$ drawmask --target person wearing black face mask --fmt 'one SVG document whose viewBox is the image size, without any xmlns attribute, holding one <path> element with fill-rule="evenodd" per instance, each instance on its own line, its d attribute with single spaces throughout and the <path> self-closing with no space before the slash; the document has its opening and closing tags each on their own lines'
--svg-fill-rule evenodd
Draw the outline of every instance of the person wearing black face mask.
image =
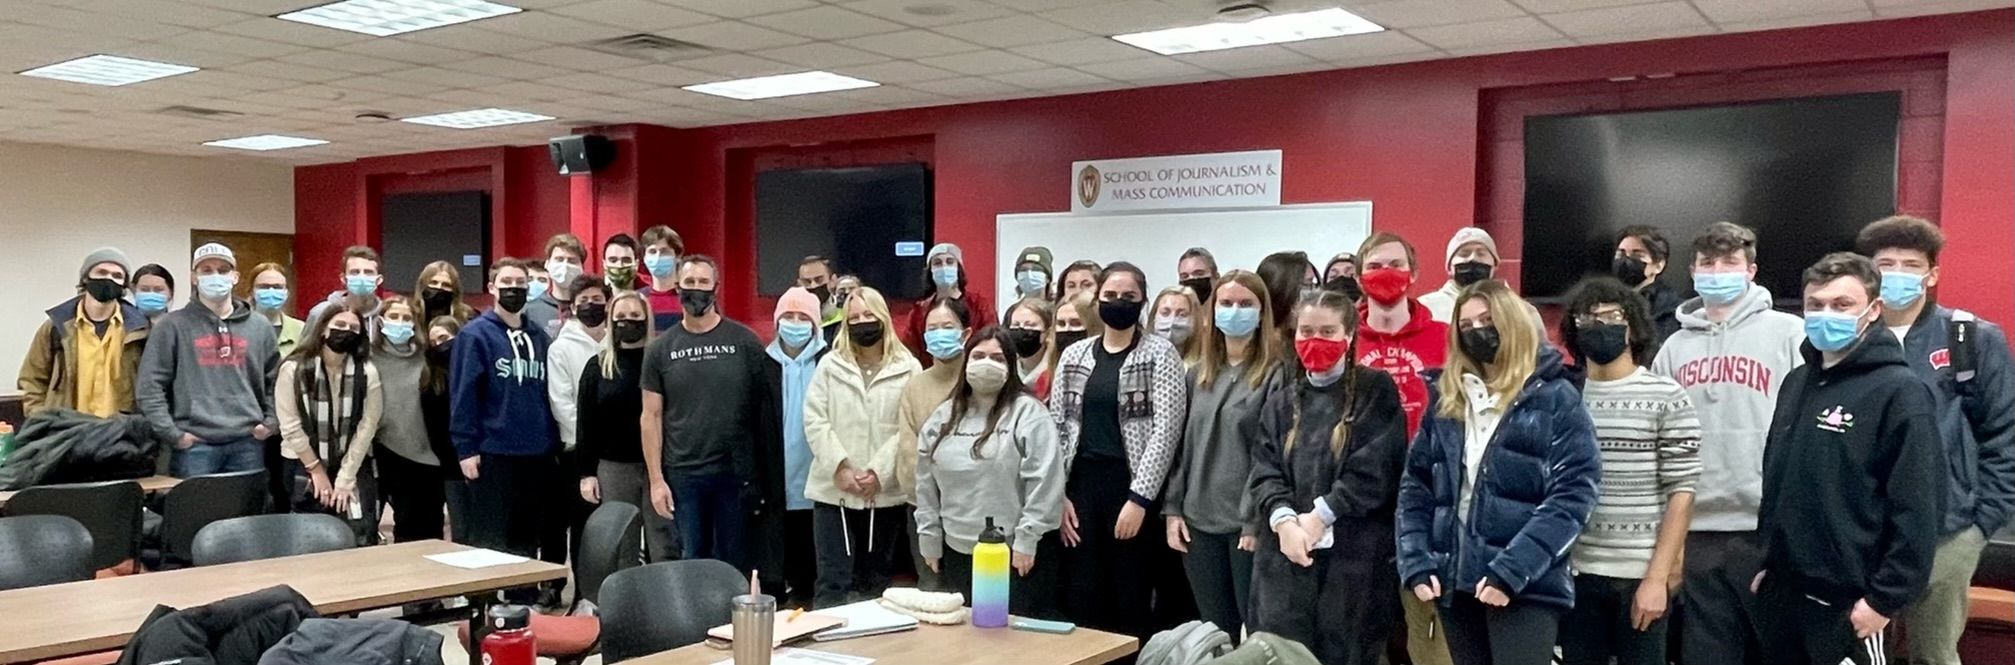
<svg viewBox="0 0 2015 665">
<path fill-rule="evenodd" d="M 1495 241 L 1485 230 L 1475 227 L 1465 227 L 1457 232 L 1450 240 L 1447 246 L 1445 267 L 1450 277 L 1440 288 L 1419 298 L 1420 302 L 1428 307 L 1434 320 L 1446 323 L 1452 322 L 1456 302 L 1462 289 L 1491 278 L 1499 261 L 1499 255 Z"/>
<path fill-rule="evenodd" d="M 1191 290 L 1200 302 L 1208 300 L 1219 275 L 1219 269 L 1213 254 L 1203 247 L 1194 247 L 1185 251 L 1181 256 L 1178 263 L 1178 278 L 1182 286 Z"/>
<path fill-rule="evenodd" d="M 334 515 L 349 522 L 360 545 L 375 544 L 378 532 L 376 480 L 372 468 L 364 463 L 371 454 L 383 412 L 383 395 L 378 371 L 370 361 L 361 306 L 347 301 L 332 303 L 279 369 L 274 390 L 274 408 L 280 427 L 292 511 Z"/>
<path fill-rule="evenodd" d="M 782 442 L 778 369 L 753 331 L 720 313 L 715 295 L 720 284 L 718 264 L 707 256 L 691 254 L 681 257 L 676 273 L 684 317 L 650 344 L 642 365 L 643 410 L 640 435 L 652 510 L 669 520 L 676 512 L 685 558 L 716 558 L 745 569 L 774 570 L 779 527 L 774 518 L 783 511 Z M 771 584 L 782 591 L 773 575 Z"/>
<path fill-rule="evenodd" d="M 651 503 L 640 445 L 642 405 L 642 368 L 653 320 L 646 294 L 631 291 L 616 293 L 607 304 L 608 330 L 596 355 L 587 359 L 581 370 L 576 412 L 574 466 L 563 469 L 582 500 L 592 504 L 615 501 L 644 507 Z M 673 521 L 644 509 L 644 561 L 655 562 L 674 560 L 680 557 L 679 538 Z"/>
<path fill-rule="evenodd" d="M 547 373 L 548 397 L 560 437 L 559 463 L 563 469 L 576 469 L 578 400 L 584 368 L 604 347 L 603 341 L 609 334 L 608 318 L 611 289 L 599 275 L 581 274 L 564 286 L 555 285 L 570 296 L 557 307 L 571 312 L 571 316 L 559 324 L 559 333 L 548 348 Z M 553 563 L 565 563 L 570 553 L 576 553 L 582 530 L 593 507 L 582 499 L 572 474 L 561 473 L 552 484 L 550 509 L 556 518 L 545 522 L 541 536 L 541 559 Z M 547 605 L 555 605 L 564 582 L 546 587 Z"/>
<path fill-rule="evenodd" d="M 1185 363 L 1171 342 L 1138 329 L 1149 290 L 1144 274 L 1130 263 L 1118 262 L 1104 268 L 1095 287 L 1098 317 L 1106 329 L 1096 340 L 1071 346 L 1061 354 L 1049 403 L 1058 425 L 1063 450 L 1075 452 L 1065 461 L 1069 476 L 1062 528 L 1064 613 L 1080 625 L 1144 637 L 1153 629 L 1151 607 L 1158 561 L 1173 557 L 1155 523 L 1143 530 L 1147 515 L 1159 513 L 1158 500 L 1179 443 L 1187 406 Z"/>
<path fill-rule="evenodd" d="M 17 384 L 22 394 L 23 406 L 29 416 L 49 409 L 71 409 L 105 417 L 135 410 L 134 383 L 150 332 L 149 319 L 139 308 L 122 300 L 128 281 L 130 264 L 122 251 L 109 247 L 96 250 L 87 256 L 79 269 L 78 295 L 49 309 L 39 325 L 22 364 Z"/>
<path fill-rule="evenodd" d="M 1055 326 L 1056 314 L 1049 300 L 1039 296 L 1032 296 L 1018 301 L 1003 314 L 1007 334 L 1012 343 L 1017 360 L 1016 367 L 1020 381 L 1039 399 L 1047 400 L 1052 380 L 1052 355 L 1048 347 L 1052 345 L 1050 332 Z"/>
<path fill-rule="evenodd" d="M 455 265 L 446 261 L 435 261 L 423 267 L 413 290 L 421 309 L 416 318 L 420 321 L 431 322 L 442 316 L 451 316 L 459 323 L 465 324 L 476 316 L 474 310 L 462 302 L 462 287 L 458 270 Z"/>
<path fill-rule="evenodd" d="M 1587 375 L 1581 397 L 1593 420 L 1602 463 L 1600 494 L 1584 535 L 1573 546 L 1575 606 L 1562 623 L 1560 644 L 1567 663 L 1665 664 L 1666 616 L 1674 600 L 1667 596 L 1691 520 L 1694 483 L 1700 472 L 1700 423 L 1688 393 L 1676 381 L 1643 369 L 1655 357 L 1646 300 L 1635 290 L 1612 278 L 1593 278 L 1575 288 L 1559 328 Z"/>
<path fill-rule="evenodd" d="M 1654 340 L 1661 343 L 1681 328 L 1676 313 L 1681 301 L 1677 293 L 1659 280 L 1665 270 L 1670 252 L 1670 244 L 1657 228 L 1645 225 L 1633 225 L 1621 229 L 1616 236 L 1614 256 L 1611 266 L 1611 273 L 1624 284 L 1638 291 L 1647 300 L 1655 334 Z"/>
</svg>

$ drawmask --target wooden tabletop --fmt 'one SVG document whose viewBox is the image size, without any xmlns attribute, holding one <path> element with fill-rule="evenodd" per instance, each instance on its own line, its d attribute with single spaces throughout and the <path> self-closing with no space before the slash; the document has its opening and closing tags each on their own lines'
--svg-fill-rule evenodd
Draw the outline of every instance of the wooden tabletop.
<svg viewBox="0 0 2015 665">
<path fill-rule="evenodd" d="M 1065 636 L 1014 630 L 1006 628 L 982 629 L 968 625 L 936 626 L 926 624 L 913 631 L 830 642 L 802 641 L 791 646 L 815 650 L 874 658 L 876 665 L 954 665 L 1011 662 L 1021 665 L 1103 665 L 1138 651 L 1138 641 L 1132 637 L 1081 628 Z M 624 665 L 711 665 L 731 658 L 731 652 L 698 644 L 627 661 Z"/>
<path fill-rule="evenodd" d="M 536 561 L 477 569 L 462 569 L 422 558 L 426 555 L 471 549 L 436 539 L 325 553 L 0 591 L 0 617 L 5 617 L 6 629 L 0 631 L 0 663 L 12 663 L 122 648 L 157 604 L 183 609 L 283 584 L 293 587 L 325 615 L 351 613 L 563 579 L 568 572 L 564 566 Z"/>
<path fill-rule="evenodd" d="M 141 487 L 144 494 L 153 494 L 165 491 L 174 487 L 183 479 L 167 476 L 157 475 L 140 478 L 135 480 Z M 0 491 L 0 506 L 4 506 L 18 491 Z"/>
</svg>

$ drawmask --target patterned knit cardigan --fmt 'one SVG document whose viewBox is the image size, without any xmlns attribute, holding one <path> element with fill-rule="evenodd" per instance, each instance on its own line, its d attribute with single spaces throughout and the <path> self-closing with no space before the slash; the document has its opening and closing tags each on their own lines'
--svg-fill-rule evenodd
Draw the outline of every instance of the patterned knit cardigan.
<svg viewBox="0 0 2015 665">
<path fill-rule="evenodd" d="M 1168 340 L 1143 331 L 1120 371 L 1121 430 L 1132 478 L 1129 488 L 1134 502 L 1146 507 L 1157 501 L 1173 460 L 1180 448 L 1187 407 L 1186 367 L 1179 353 Z M 1061 355 L 1048 402 L 1059 433 L 1060 450 L 1066 475 L 1074 462 L 1082 431 L 1083 394 L 1094 367 L 1094 345 L 1102 343 L 1098 336 L 1070 345 Z"/>
</svg>

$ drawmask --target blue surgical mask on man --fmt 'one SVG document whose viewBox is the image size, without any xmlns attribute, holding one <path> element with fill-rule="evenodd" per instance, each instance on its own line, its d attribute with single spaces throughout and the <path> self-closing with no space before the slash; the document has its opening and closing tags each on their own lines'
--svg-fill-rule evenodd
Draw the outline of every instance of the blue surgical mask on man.
<svg viewBox="0 0 2015 665">
<path fill-rule="evenodd" d="M 963 352 L 963 342 L 961 338 L 962 331 L 955 329 L 935 329 L 924 332 L 924 340 L 926 349 L 935 359 L 943 361 L 955 358 Z"/>
<path fill-rule="evenodd" d="M 1807 338 L 1815 348 L 1823 352 L 1839 352 L 1848 348 L 1859 338 L 1863 328 L 1862 316 L 1868 311 L 1864 309 L 1861 313 L 1847 313 L 1822 310 L 1815 311 L 1811 310 L 1806 311 L 1804 325 Z"/>
<path fill-rule="evenodd" d="M 1911 272 L 1893 271 L 1883 271 L 1881 275 L 1880 294 L 1883 302 L 1890 306 L 1898 308 L 1908 308 L 1924 295 L 1924 286 L 1925 276 Z"/>
<path fill-rule="evenodd" d="M 381 333 L 385 341 L 395 346 L 404 346 L 414 337 L 415 331 L 414 323 L 410 321 L 395 321 L 387 320 L 382 323 Z"/>
<path fill-rule="evenodd" d="M 1214 315 L 1216 327 L 1228 337 L 1235 338 L 1243 338 L 1251 336 L 1258 328 L 1260 321 L 1260 313 L 1257 307 L 1221 307 L 1216 308 Z"/>
<path fill-rule="evenodd" d="M 810 340 L 815 329 L 811 322 L 786 320 L 778 322 L 777 327 L 779 336 L 786 346 L 793 348 L 803 348 Z"/>
<path fill-rule="evenodd" d="M 534 279 L 527 282 L 527 297 L 528 301 L 536 301 L 542 299 L 550 290 L 550 282 L 543 280 Z"/>
<path fill-rule="evenodd" d="M 645 267 L 655 280 L 670 276 L 676 267 L 677 259 L 675 255 L 664 253 L 658 254 L 647 254 L 644 258 Z"/>
<path fill-rule="evenodd" d="M 957 285 L 959 274 L 959 267 L 955 265 L 939 266 L 931 268 L 931 276 L 934 284 L 940 288 L 949 288 Z"/>
<path fill-rule="evenodd" d="M 284 288 L 254 288 L 254 301 L 256 306 L 263 311 L 277 311 L 288 301 L 288 290 Z"/>
<path fill-rule="evenodd" d="M 369 296 L 375 294 L 378 286 L 378 277 L 374 275 L 348 275 L 345 279 L 346 290 L 352 296 Z"/>
<path fill-rule="evenodd" d="M 216 300 L 229 297 L 235 284 L 230 274 L 207 274 L 198 276 L 196 280 L 199 293 L 206 299 Z"/>
<path fill-rule="evenodd" d="M 144 313 L 152 314 L 166 311 L 169 303 L 169 295 L 162 292 L 137 292 L 133 294 L 134 305 Z"/>
<path fill-rule="evenodd" d="M 1696 272 L 1693 277 L 1695 291 L 1708 303 L 1716 305 L 1725 305 L 1733 302 L 1745 292 L 1748 286 L 1748 276 L 1741 272 Z"/>
</svg>

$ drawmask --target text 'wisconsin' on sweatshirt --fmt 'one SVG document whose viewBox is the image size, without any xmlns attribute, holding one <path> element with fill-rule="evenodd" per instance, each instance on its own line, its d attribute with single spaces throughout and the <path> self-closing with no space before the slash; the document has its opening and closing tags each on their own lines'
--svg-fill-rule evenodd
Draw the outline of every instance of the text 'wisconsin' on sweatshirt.
<svg viewBox="0 0 2015 665">
<path fill-rule="evenodd" d="M 450 436 L 459 460 L 483 454 L 522 456 L 553 454 L 558 434 L 548 398 L 546 355 L 549 342 L 543 331 L 532 325 L 511 328 L 495 311 L 487 311 L 467 325 L 455 341 L 450 370 Z"/>
</svg>

